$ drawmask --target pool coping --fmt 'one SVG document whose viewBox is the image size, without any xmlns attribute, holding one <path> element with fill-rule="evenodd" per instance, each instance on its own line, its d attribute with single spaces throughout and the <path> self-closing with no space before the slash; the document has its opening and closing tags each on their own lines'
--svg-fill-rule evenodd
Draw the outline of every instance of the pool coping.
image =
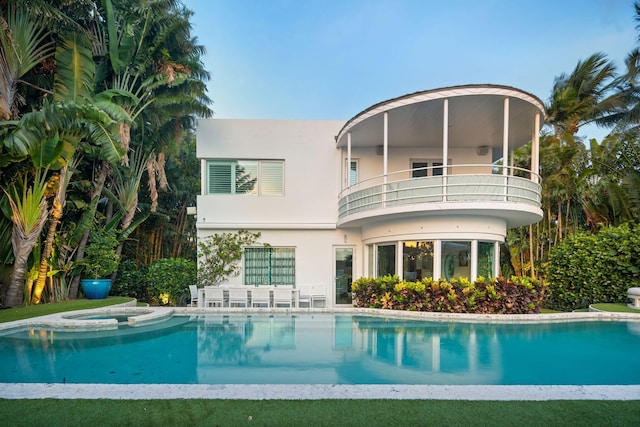
<svg viewBox="0 0 640 427">
<path fill-rule="evenodd" d="M 411 400 L 489 400 L 510 401 L 528 400 L 535 401 L 558 400 L 640 400 L 640 385 L 394 385 L 274 384 L 88 384 L 0 383 L 0 399 L 106 399 L 129 400 L 152 399 L 228 399 L 251 400 L 308 400 L 331 399 L 388 399 Z M 89 330 L 103 329 L 105 320 L 112 326 L 116 319 L 79 320 L 72 317 L 86 314 L 137 310 L 145 313 L 139 324 L 147 322 L 158 322 L 174 315 L 227 314 L 265 314 L 328 313 L 356 314 L 441 321 L 453 321 L 483 323 L 546 323 L 582 321 L 640 321 L 640 313 L 591 312 L 513 315 L 487 315 L 452 313 L 406 312 L 388 310 L 356 308 L 231 308 L 161 307 L 135 308 L 135 302 L 116 306 L 60 313 L 0 324 L 0 331 L 13 330 L 32 327 L 53 327 L 74 330 L 86 330 L 86 323 L 91 323 Z M 81 328 L 77 323 L 85 323 Z"/>
<path fill-rule="evenodd" d="M 341 399 L 355 400 L 370 399 L 403 400 L 467 400 L 490 401 L 539 401 L 564 400 L 640 400 L 640 385 L 454 385 L 342 385 L 320 384 L 249 384 L 245 385 L 227 384 L 216 385 L 202 384 L 82 384 L 0 383 L 0 399 L 94 399 L 127 400 L 200 399 L 223 400 L 308 400 Z"/>
<path fill-rule="evenodd" d="M 114 330 L 118 328 L 118 322 L 115 318 L 109 319 L 105 318 L 89 319 L 83 317 L 88 316 L 102 316 L 129 314 L 127 324 L 132 327 L 146 326 L 152 324 L 161 322 L 172 317 L 174 313 L 174 307 L 136 307 L 135 299 L 134 301 L 116 305 L 98 308 L 69 311 L 52 314 L 9 322 L 0 323 L 0 336 L 4 332 L 10 332 L 27 328 L 50 328 L 55 330 L 78 331 L 91 331 Z"/>
</svg>

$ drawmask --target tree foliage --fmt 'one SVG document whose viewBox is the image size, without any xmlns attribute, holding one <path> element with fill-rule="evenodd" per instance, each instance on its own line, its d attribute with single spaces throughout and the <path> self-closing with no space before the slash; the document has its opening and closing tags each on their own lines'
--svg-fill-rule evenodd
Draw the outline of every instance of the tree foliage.
<svg viewBox="0 0 640 427">
<path fill-rule="evenodd" d="M 158 240 L 176 253 L 192 244 L 193 236 L 187 228 L 193 224 L 186 215 L 186 206 L 192 206 L 198 190 L 184 172 L 166 176 L 165 167 L 181 162 L 184 141 L 193 140 L 196 117 L 211 116 L 205 83 L 209 76 L 201 61 L 204 49 L 192 34 L 191 13 L 180 1 L 164 0 L 149 2 L 141 0 L 30 0 L 27 7 L 24 2 L 10 0 L 0 4 L 0 117 L 8 120 L 0 122 L 0 188 L 13 189 L 17 177 L 43 176 L 43 182 L 65 182 L 44 194 L 43 231 L 33 233 L 34 244 L 24 245 L 17 258 L 14 249 L 4 239 L 0 244 L 0 258 L 15 264 L 0 265 L 0 277 L 8 277 L 7 270 L 12 272 L 10 281 L 0 282 L 0 305 L 16 305 L 27 282 L 26 272 L 36 265 L 39 276 L 34 302 L 76 296 L 79 276 L 77 267 L 83 260 L 95 217 L 120 218 L 120 234 L 129 234 L 150 215 L 179 230 L 170 240 Z M 0 236 L 7 236 L 12 216 L 7 194 L 3 190 L 0 194 Z M 171 199 L 158 196 L 169 192 L 193 197 L 181 197 L 178 208 Z M 135 235 L 137 241 L 149 241 L 154 228 L 145 228 L 146 235 Z M 118 247 L 139 264 L 138 251 Z M 43 287 L 44 278 L 51 278 L 50 286 Z M 139 197 L 149 188 L 149 196 Z"/>
<path fill-rule="evenodd" d="M 165 305 L 184 305 L 186 300 L 190 297 L 189 285 L 196 283 L 196 264 L 194 261 L 180 258 L 165 258 L 155 262 L 149 267 L 147 275 L 148 290 L 153 302 Z"/>
<path fill-rule="evenodd" d="M 198 256 L 199 260 L 198 269 L 198 282 L 200 286 L 206 286 L 217 285 L 239 274 L 241 268 L 239 263 L 242 258 L 244 247 L 254 245 L 261 234 L 245 230 L 241 230 L 236 233 L 225 233 L 208 236 L 200 240 L 198 246 Z"/>
<path fill-rule="evenodd" d="M 604 228 L 595 234 L 584 232 L 573 234 L 551 250 L 547 270 L 548 290 L 549 296 L 548 307 L 560 310 L 571 310 L 587 307 L 590 303 L 625 302 L 627 298 L 627 288 L 640 286 L 640 226 L 631 227 L 628 223 L 617 227 Z"/>
</svg>

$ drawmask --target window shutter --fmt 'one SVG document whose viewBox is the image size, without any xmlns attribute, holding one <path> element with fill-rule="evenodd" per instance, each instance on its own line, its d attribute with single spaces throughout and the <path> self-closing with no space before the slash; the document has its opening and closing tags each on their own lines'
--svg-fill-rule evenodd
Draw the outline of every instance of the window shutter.
<svg viewBox="0 0 640 427">
<path fill-rule="evenodd" d="M 284 195 L 284 182 L 283 178 L 284 172 L 284 162 L 280 161 L 261 161 L 261 170 L 260 193 L 262 195 Z"/>
<path fill-rule="evenodd" d="M 211 162 L 208 166 L 208 194 L 231 194 L 232 174 L 232 167 L 231 163 Z"/>
</svg>

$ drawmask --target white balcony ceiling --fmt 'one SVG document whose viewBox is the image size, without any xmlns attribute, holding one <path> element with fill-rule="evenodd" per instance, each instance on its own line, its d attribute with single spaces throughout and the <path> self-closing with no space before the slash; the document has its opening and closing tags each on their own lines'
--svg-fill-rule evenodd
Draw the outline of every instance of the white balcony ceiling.
<svg viewBox="0 0 640 427">
<path fill-rule="evenodd" d="M 336 138 L 337 147 L 347 147 L 347 133 L 351 133 L 352 147 L 368 147 L 383 145 L 383 113 L 388 111 L 389 147 L 441 147 L 443 139 L 443 111 L 444 99 L 448 99 L 449 105 L 448 110 L 449 148 L 488 146 L 501 151 L 503 143 L 504 99 L 509 97 L 509 148 L 513 149 L 528 143 L 533 135 L 535 114 L 540 112 L 542 125 L 544 110 L 543 103 L 536 97 L 526 92 L 511 87 L 491 85 L 469 85 L 419 92 L 382 102 L 363 111 L 347 122 Z"/>
</svg>

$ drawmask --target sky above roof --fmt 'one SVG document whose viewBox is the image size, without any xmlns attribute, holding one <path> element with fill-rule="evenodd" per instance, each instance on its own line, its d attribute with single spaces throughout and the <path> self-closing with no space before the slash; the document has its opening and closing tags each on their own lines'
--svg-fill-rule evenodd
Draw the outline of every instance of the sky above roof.
<svg viewBox="0 0 640 427">
<path fill-rule="evenodd" d="M 192 20 L 195 35 L 207 51 L 203 59 L 205 67 L 212 75 L 208 85 L 209 95 L 213 102 L 214 118 L 276 119 L 326 119 L 347 120 L 374 104 L 409 93 L 449 86 L 486 83 L 512 86 L 530 92 L 547 103 L 556 77 L 563 73 L 570 73 L 580 61 L 597 52 L 605 52 L 621 70 L 625 56 L 637 45 L 633 0 L 271 0 L 182 0 L 194 13 Z M 608 132 L 588 126 L 580 132 L 581 136 L 599 139 Z"/>
</svg>

